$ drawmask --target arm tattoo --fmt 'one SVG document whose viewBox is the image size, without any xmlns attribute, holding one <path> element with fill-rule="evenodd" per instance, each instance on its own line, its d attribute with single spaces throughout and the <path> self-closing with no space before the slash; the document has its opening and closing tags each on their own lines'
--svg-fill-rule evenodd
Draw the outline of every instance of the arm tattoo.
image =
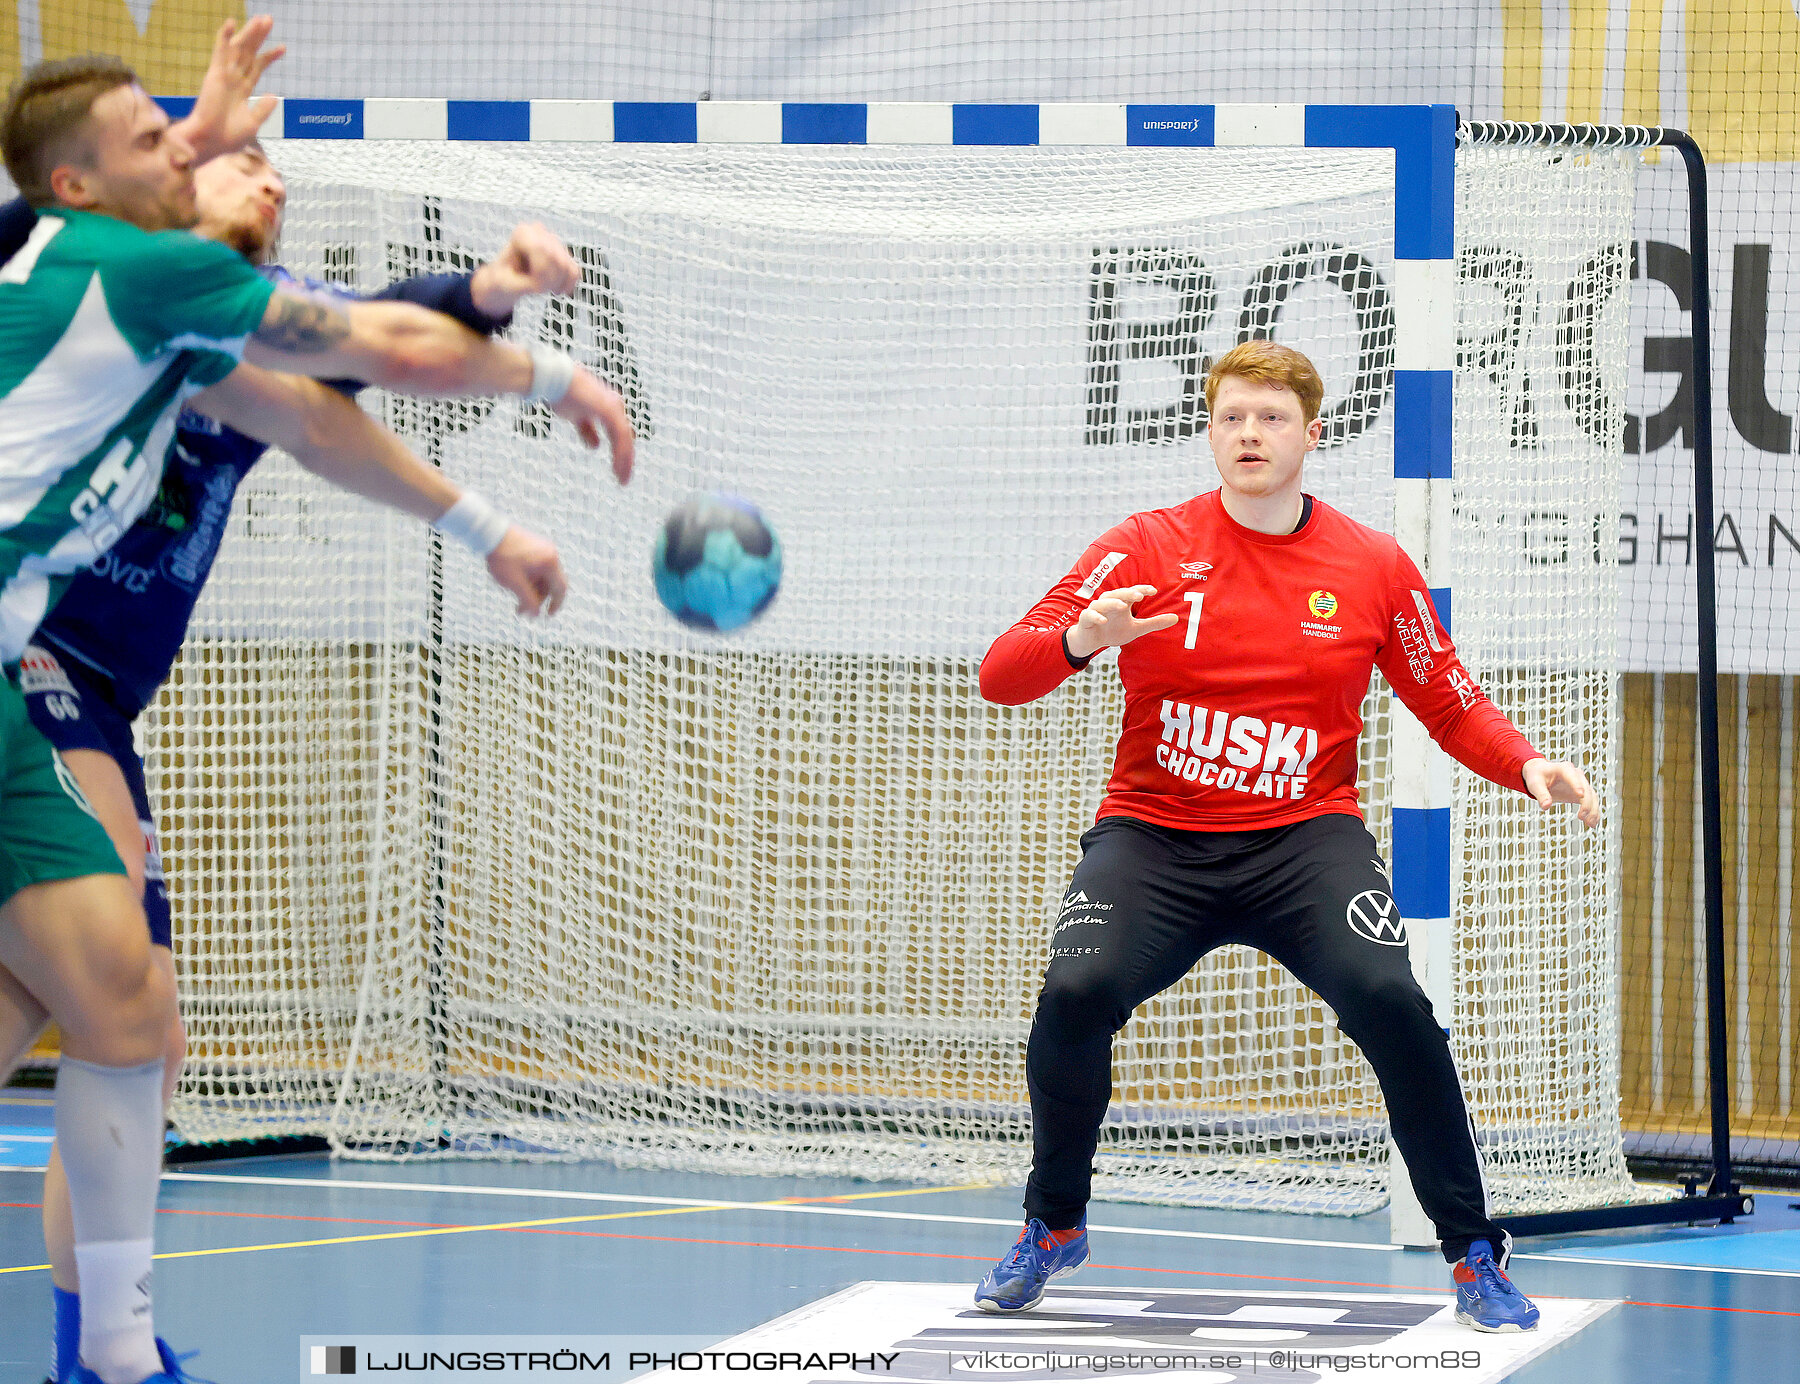
<svg viewBox="0 0 1800 1384">
<path fill-rule="evenodd" d="M 350 321 L 341 306 L 326 299 L 300 295 L 283 288 L 272 299 L 273 312 L 253 334 L 255 340 L 273 349 L 302 354 L 320 353 L 336 348 L 350 335 Z"/>
</svg>

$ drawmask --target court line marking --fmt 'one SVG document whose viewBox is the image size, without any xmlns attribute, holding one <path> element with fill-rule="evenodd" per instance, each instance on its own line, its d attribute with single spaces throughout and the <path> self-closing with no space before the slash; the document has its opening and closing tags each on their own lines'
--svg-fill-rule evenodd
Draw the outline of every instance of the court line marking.
<svg viewBox="0 0 1800 1384">
<path fill-rule="evenodd" d="M 571 1200 L 723 1210 L 760 1210 L 794 1214 L 832 1215 L 954 1225 L 1002 1227 L 1017 1231 L 1023 1222 L 1020 1217 L 998 1218 L 882 1211 L 848 1206 L 798 1202 L 790 1199 L 757 1202 L 664 1197 L 565 1190 L 487 1187 L 463 1184 L 430 1184 L 390 1181 L 165 1173 L 165 1181 L 331 1188 L 355 1188 L 374 1191 L 437 1192 L 482 1196 Z M 1113 1234 L 1304 1247 L 1341 1248 L 1400 1254 L 1401 1246 L 1374 1242 L 1351 1242 L 1092 1224 L 1089 1229 Z M 988 1190 L 991 1184 L 972 1184 L 966 1187 L 906 1189 L 899 1192 L 855 1194 L 837 1200 L 928 1194 L 945 1191 Z"/>
<path fill-rule="evenodd" d="M 488 1187 L 466 1184 L 427 1184 L 392 1181 L 239 1176 L 219 1174 L 165 1174 L 166 1180 L 313 1186 L 330 1188 L 353 1187 L 378 1191 L 445 1192 L 478 1196 L 525 1197 L 733 1209 L 772 1210 L 800 1214 L 822 1214 L 940 1224 L 1018 1228 L 1018 1218 L 989 1218 L 913 1212 L 891 1212 L 855 1207 L 800 1203 L 791 1199 L 763 1202 L 715 1201 L 578 1191 Z M 1322 1240 L 1090 1223 L 1090 1230 L 1099 1233 L 1221 1242 L 1401 1253 L 1403 1247 L 1383 1242 Z M 1602 1263 L 1676 1271 L 1730 1274 L 1757 1277 L 1800 1278 L 1800 1271 L 1716 1265 L 1687 1265 L 1635 1260 L 1602 1260 L 1547 1251 L 1512 1254 L 1511 1259 L 1523 1262 Z M 991 1184 L 973 1184 L 966 1187 L 907 1189 L 897 1192 L 862 1194 L 828 1200 L 874 1199 L 884 1195 L 924 1195 L 932 1192 L 987 1189 Z"/>
<path fill-rule="evenodd" d="M 573 1217 L 549 1218 L 517 1222 L 468 1225 L 440 1225 L 374 1234 L 244 1246 L 227 1246 L 196 1250 L 163 1252 L 152 1258 L 170 1260 L 277 1250 L 377 1242 L 496 1231 L 531 1231 L 547 1227 L 682 1214 L 730 1208 L 727 1204 L 680 1199 L 681 1204 L 659 1206 L 654 1209 Z M 838 1201 L 927 1194 L 945 1191 L 972 1190 L 986 1184 L 970 1184 L 959 1186 L 904 1189 L 858 1194 L 837 1194 L 833 1199 Z M 231 1182 L 235 1181 L 282 1182 L 294 1179 L 253 1179 L 201 1175 L 175 1175 L 191 1181 Z M 44 1271 L 49 1264 L 0 1266 L 0 1275 Z M 786 1198 L 767 1204 L 779 1207 L 793 1207 L 794 1199 Z"/>
<path fill-rule="evenodd" d="M 640 1235 L 568 1229 L 572 1225 L 698 1212 L 712 1208 L 703 1206 L 467 1226 L 430 1226 L 401 1233 L 338 1237 L 306 1241 L 161 1253 L 154 1257 L 169 1260 L 277 1250 L 424 1238 L 436 1235 L 500 1231 L 626 1240 L 635 1242 L 857 1254 L 881 1257 L 925 1258 L 977 1264 L 990 1263 L 989 1257 L 944 1252 L 847 1246 L 794 1244 L 687 1237 Z M 1246 1273 L 1176 1267 L 1093 1263 L 1093 1267 L 1116 1272 L 1210 1277 L 1237 1281 L 1359 1288 L 1366 1290 L 1446 1296 L 1440 1287 Z M 1800 1313 L 1774 1309 L 1620 1299 L 1618 1305 L 1752 1315 L 1768 1315 L 1800 1318 Z M 0 1268 L 0 1274 L 48 1270 L 48 1265 Z M 188 1214 L 253 1215 L 281 1218 L 277 1213 L 219 1213 L 199 1211 Z M 1560 1295 L 1539 1294 L 1541 1298 L 1564 1300 Z"/>
<path fill-rule="evenodd" d="M 1571 1255 L 1546 1252 L 1531 1254 L 1513 1253 L 1511 1261 L 1523 1260 L 1623 1267 L 1646 1269 L 1661 1269 L 1691 1272 L 1704 1272 L 1778 1278 L 1800 1278 L 1800 1271 L 1769 1268 L 1762 1269 L 1720 1265 L 1678 1264 L 1669 1262 L 1632 1259 L 1603 1258 L 1590 1255 Z"/>
<path fill-rule="evenodd" d="M 661 1197 L 566 1190 L 493 1187 L 465 1184 L 437 1184 L 379 1180 L 166 1173 L 166 1181 L 444 1194 L 632 1204 L 696 1210 L 755 1210 L 956 1225 L 1017 1228 L 1019 1219 L 897 1212 L 783 1199 L 758 1202 Z M 1401 1253 L 1402 1246 L 1380 1242 L 1338 1241 L 1098 1224 L 1089 1225 L 1096 1233 L 1221 1242 Z M 1588 1256 L 1514 1252 L 1513 1261 L 1614 1265 L 1618 1267 L 1773 1278 L 1800 1278 L 1800 1271 L 1713 1265 L 1688 1265 L 1636 1260 L 1597 1260 Z M 835 1201 L 929 1194 L 945 1191 L 986 1189 L 989 1184 L 970 1184 L 964 1187 L 924 1188 L 831 1197 Z"/>
<path fill-rule="evenodd" d="M 425 1238 L 499 1231 L 522 1231 L 584 1223 L 694 1213 L 709 1207 L 681 1207 L 513 1222 L 444 1226 L 352 1236 L 343 1236 L 301 1241 L 162 1252 L 153 1256 L 157 1260 L 173 1260 L 270 1251 Z M 0 1275 L 48 1269 L 47 1265 L 0 1267 Z"/>
</svg>

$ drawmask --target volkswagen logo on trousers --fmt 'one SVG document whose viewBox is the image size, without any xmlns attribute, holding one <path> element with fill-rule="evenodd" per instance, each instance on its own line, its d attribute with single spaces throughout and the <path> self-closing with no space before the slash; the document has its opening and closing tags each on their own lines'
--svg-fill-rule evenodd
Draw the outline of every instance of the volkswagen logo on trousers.
<svg viewBox="0 0 1800 1384">
<path fill-rule="evenodd" d="M 1403 922 L 1393 899 L 1385 891 L 1367 890 L 1355 896 L 1347 906 L 1347 920 L 1353 931 L 1367 940 L 1384 945 L 1405 947 L 1407 941 Z"/>
</svg>

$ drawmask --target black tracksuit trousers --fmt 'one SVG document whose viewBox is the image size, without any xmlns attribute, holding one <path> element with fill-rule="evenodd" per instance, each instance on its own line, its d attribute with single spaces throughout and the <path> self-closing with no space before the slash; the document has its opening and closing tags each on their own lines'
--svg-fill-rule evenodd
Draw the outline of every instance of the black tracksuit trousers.
<svg viewBox="0 0 1800 1384">
<path fill-rule="evenodd" d="M 1084 852 L 1066 894 L 1029 1041 L 1027 1063 L 1035 1155 L 1024 1202 L 1027 1214 L 1058 1230 L 1078 1224 L 1090 1198 L 1093 1157 L 1112 1089 L 1112 1041 L 1138 1005 L 1176 983 L 1210 950 L 1234 942 L 1265 951 L 1321 997 L 1368 1059 L 1384 1092 L 1392 1134 L 1449 1262 L 1461 1259 L 1473 1239 L 1489 1239 L 1499 1257 L 1506 1241 L 1490 1217 L 1473 1130 L 1445 1034 L 1415 979 L 1375 841 L 1356 817 L 1333 813 L 1279 828 L 1233 832 L 1182 831 L 1123 817 L 1105 818 L 1082 837 Z"/>
</svg>

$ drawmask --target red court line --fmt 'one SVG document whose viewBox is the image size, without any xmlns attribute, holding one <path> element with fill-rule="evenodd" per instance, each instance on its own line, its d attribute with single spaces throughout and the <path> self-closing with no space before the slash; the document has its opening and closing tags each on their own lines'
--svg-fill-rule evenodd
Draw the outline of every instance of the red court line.
<svg viewBox="0 0 1800 1384">
<path fill-rule="evenodd" d="M 551 1227 L 507 1227 L 507 1233 L 615 1239 L 636 1242 L 778 1250 L 804 1250 L 883 1257 L 908 1257 L 980 1264 L 991 1263 L 991 1257 L 927 1251 L 632 1234 Z M 1091 1266 L 1120 1272 L 1212 1277 L 1241 1281 L 1340 1287 L 1434 1294 L 1442 1292 L 1442 1285 L 1409 1285 L 1194 1269 L 1095 1263 Z M 371 1225 L 421 1229 L 473 1229 L 481 1224 L 417 1222 L 171 1208 L 159 1210 L 159 1215 L 268 1219 L 320 1224 Z M 1800 1312 L 1760 1308 L 1655 1302 L 1625 1299 L 1625 1306 L 1800 1318 Z M 41 1209 L 41 1204 L 0 1202 L 0 1208 Z M 1548 1300 L 1556 1295 L 1535 1294 Z"/>
</svg>

